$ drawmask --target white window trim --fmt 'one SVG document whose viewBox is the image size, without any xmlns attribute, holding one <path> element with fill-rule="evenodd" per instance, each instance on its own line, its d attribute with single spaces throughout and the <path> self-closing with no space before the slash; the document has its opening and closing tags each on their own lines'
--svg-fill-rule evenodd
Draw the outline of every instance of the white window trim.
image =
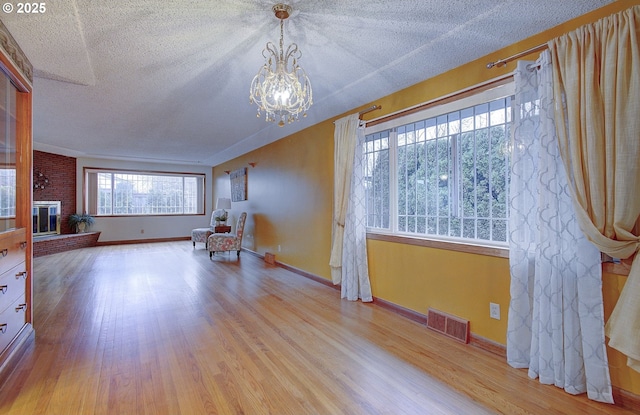
<svg viewBox="0 0 640 415">
<path fill-rule="evenodd" d="M 397 184 L 390 186 L 390 208 L 389 229 L 367 227 L 367 236 L 372 239 L 445 249 L 499 257 L 508 258 L 508 242 L 500 242 L 462 238 L 438 235 L 423 235 L 398 231 Z M 398 139 L 394 128 L 488 102 L 515 94 L 515 82 L 511 81 L 465 97 L 438 105 L 434 105 L 407 115 L 393 118 L 365 128 L 365 135 L 373 134 L 385 130 L 390 130 L 389 141 Z M 397 145 L 389 145 L 389 160 L 397 160 Z M 389 173 L 391 179 L 397 179 L 397 162 L 391 163 Z M 454 97 L 469 91 L 463 90 L 452 94 L 447 97 Z"/>
<path fill-rule="evenodd" d="M 365 127 L 365 135 L 371 134 L 385 130 L 412 123 L 462 109 L 509 96 L 515 94 L 515 86 L 514 82 L 509 82 L 477 93 L 473 95 L 439 105 L 432 106 L 423 110 L 376 124 L 370 127 Z M 453 95 L 459 94 L 465 91 L 461 91 Z"/>
<path fill-rule="evenodd" d="M 100 217 L 127 217 L 134 216 L 138 217 L 163 216 L 186 216 L 203 215 L 205 210 L 206 188 L 206 175 L 202 173 L 173 172 L 169 171 L 140 170 L 130 169 L 107 168 L 85 167 L 83 177 L 83 194 L 83 210 Z M 146 214 L 119 214 L 99 215 L 93 211 L 97 209 L 97 201 L 92 198 L 98 194 L 90 187 L 98 185 L 90 179 L 91 175 L 97 175 L 98 173 L 161 176 L 179 177 L 183 178 L 188 177 L 194 177 L 200 179 L 202 184 L 202 188 L 198 196 L 198 212 L 194 213 Z"/>
</svg>

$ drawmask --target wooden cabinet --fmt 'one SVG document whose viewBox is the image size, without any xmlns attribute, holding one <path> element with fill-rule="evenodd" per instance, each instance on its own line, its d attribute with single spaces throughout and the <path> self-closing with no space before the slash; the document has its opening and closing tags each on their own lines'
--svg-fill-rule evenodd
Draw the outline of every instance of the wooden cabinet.
<svg viewBox="0 0 640 415">
<path fill-rule="evenodd" d="M 20 263 L 25 263 L 25 257 L 27 245 L 26 234 L 26 228 L 21 228 L 11 232 L 0 233 L 0 276 Z"/>
<path fill-rule="evenodd" d="M 32 338 L 33 340 L 32 311 L 32 213 L 32 66 L 0 20 L 0 74 L 0 384 L 13 369 Z"/>
<path fill-rule="evenodd" d="M 27 321 L 26 317 L 27 307 L 26 282 L 28 275 L 26 268 L 26 233 L 24 228 L 11 232 L 0 233 L 0 350 L 6 349 L 24 328 Z"/>
</svg>

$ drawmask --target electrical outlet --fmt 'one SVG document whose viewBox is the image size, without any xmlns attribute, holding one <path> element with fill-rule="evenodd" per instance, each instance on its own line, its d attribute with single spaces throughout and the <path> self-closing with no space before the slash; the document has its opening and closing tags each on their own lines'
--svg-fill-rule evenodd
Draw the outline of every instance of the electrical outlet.
<svg viewBox="0 0 640 415">
<path fill-rule="evenodd" d="M 496 303 L 490 303 L 490 318 L 500 320 L 500 305 Z"/>
<path fill-rule="evenodd" d="M 280 251 L 281 253 L 281 245 L 278 245 L 277 249 L 279 253 Z"/>
</svg>

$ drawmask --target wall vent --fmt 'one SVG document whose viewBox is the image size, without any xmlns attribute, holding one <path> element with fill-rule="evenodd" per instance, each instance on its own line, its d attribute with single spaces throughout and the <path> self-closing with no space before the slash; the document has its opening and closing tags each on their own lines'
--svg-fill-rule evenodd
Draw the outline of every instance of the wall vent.
<svg viewBox="0 0 640 415">
<path fill-rule="evenodd" d="M 264 256 L 264 259 L 266 263 L 273 265 L 275 265 L 275 255 L 272 253 L 266 252 Z"/>
<path fill-rule="evenodd" d="M 427 327 L 435 331 L 439 332 L 459 341 L 466 344 L 469 342 L 469 321 L 456 317 L 435 309 L 429 308 L 427 318 Z"/>
</svg>

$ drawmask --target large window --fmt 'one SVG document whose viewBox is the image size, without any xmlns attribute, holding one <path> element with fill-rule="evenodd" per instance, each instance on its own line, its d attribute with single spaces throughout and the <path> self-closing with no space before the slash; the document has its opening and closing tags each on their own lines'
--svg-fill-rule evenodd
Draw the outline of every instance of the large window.
<svg viewBox="0 0 640 415">
<path fill-rule="evenodd" d="M 87 204 L 90 213 L 99 216 L 144 215 L 171 215 L 202 214 L 204 210 L 204 174 L 194 174 L 148 173 L 138 172 L 95 170 L 91 169 L 86 171 L 87 195 Z"/>
<path fill-rule="evenodd" d="M 369 228 L 376 228 L 400 234 L 422 235 L 444 239 L 461 239 L 501 245 L 506 244 L 508 219 L 509 145 L 511 114 L 510 84 L 471 97 L 367 129 L 366 142 L 365 185 L 367 201 L 367 224 Z"/>
</svg>

